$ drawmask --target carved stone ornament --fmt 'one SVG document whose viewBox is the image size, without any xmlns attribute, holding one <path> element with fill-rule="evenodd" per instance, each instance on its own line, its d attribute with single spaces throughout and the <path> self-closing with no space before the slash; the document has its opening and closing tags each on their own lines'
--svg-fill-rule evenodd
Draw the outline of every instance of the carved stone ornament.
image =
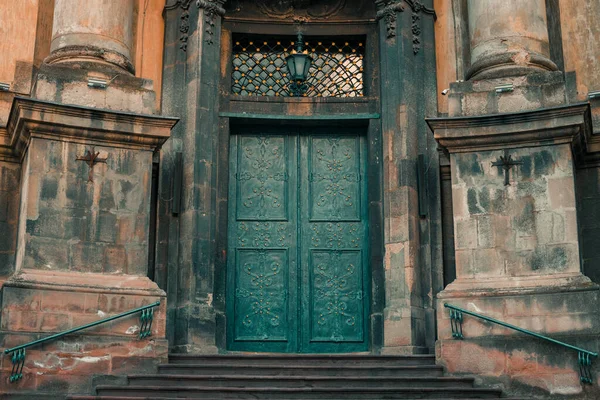
<svg viewBox="0 0 600 400">
<path fill-rule="evenodd" d="M 387 38 L 390 39 L 396 37 L 397 21 L 397 13 L 405 11 L 405 7 L 402 3 L 408 4 L 412 11 L 412 22 L 411 29 L 413 36 L 413 53 L 416 54 L 420 51 L 420 36 L 421 32 L 420 17 L 421 12 L 431 15 L 436 19 L 435 10 L 426 7 L 418 0 L 374 0 L 378 8 L 377 17 L 378 20 L 383 20 L 386 26 Z"/>
<path fill-rule="evenodd" d="M 223 6 L 226 0 L 197 0 L 195 1 L 197 8 L 204 10 L 205 28 L 205 42 L 212 45 L 214 42 L 214 27 L 216 22 L 216 18 L 225 14 L 225 10 Z M 189 18 L 189 8 L 193 0 L 176 0 L 172 1 L 168 1 L 165 7 L 166 10 L 170 10 L 180 7 L 183 11 L 180 17 L 180 24 L 179 29 L 181 34 L 180 39 L 180 47 L 183 51 L 187 51 L 187 44 L 189 36 L 190 27 Z"/>
<path fill-rule="evenodd" d="M 346 6 L 346 0 L 332 0 L 328 1 L 318 0 L 255 0 L 254 4 L 258 5 L 262 13 L 271 18 L 276 19 L 292 19 L 297 22 L 303 22 L 316 19 L 326 19 L 336 14 Z"/>
<path fill-rule="evenodd" d="M 196 2 L 197 8 L 204 9 L 205 27 L 205 42 L 211 45 L 214 43 L 214 28 L 217 18 L 225 14 L 225 10 L 223 6 L 226 0 L 197 0 Z"/>
</svg>

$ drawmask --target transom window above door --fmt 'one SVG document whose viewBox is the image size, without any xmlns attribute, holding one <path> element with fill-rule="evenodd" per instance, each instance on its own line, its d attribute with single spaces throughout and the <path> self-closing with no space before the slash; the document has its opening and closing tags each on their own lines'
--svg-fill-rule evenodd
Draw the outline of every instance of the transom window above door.
<svg viewBox="0 0 600 400">
<path fill-rule="evenodd" d="M 297 48 L 297 38 L 293 36 L 269 36 L 234 34 L 232 46 L 232 94 L 242 96 L 277 96 L 288 97 L 293 96 L 292 82 L 285 59 Z M 364 86 L 363 82 L 364 70 L 365 41 L 364 37 L 315 37 L 305 36 L 303 46 L 313 60 L 305 83 L 307 87 L 301 96 L 308 97 L 357 97 L 364 96 Z"/>
</svg>

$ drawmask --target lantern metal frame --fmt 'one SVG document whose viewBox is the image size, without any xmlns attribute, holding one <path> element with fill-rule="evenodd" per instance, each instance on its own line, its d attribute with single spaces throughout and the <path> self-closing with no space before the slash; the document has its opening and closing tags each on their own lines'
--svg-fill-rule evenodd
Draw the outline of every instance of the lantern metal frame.
<svg viewBox="0 0 600 400">
<path fill-rule="evenodd" d="M 287 66 L 290 73 L 290 80 L 289 89 L 292 95 L 298 97 L 303 96 L 307 91 L 309 87 L 306 81 L 309 75 L 309 71 L 313 61 L 312 57 L 308 53 L 308 51 L 304 49 L 304 42 L 303 33 L 298 32 L 297 47 L 286 59 Z"/>
</svg>

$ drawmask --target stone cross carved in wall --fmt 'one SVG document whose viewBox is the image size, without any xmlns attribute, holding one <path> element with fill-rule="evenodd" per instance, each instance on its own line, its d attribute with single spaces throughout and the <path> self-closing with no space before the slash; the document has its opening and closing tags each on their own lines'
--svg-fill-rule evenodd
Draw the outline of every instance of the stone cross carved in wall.
<svg viewBox="0 0 600 400">
<path fill-rule="evenodd" d="M 434 16 L 433 17 L 435 21 L 437 18 L 435 10 L 424 6 L 420 0 L 375 0 L 375 3 L 378 9 L 377 14 L 377 19 L 384 21 L 386 28 L 386 35 L 389 40 L 397 36 L 396 32 L 397 26 L 397 12 L 404 12 L 405 9 L 404 2 L 412 9 L 412 22 L 411 29 L 413 36 L 413 52 L 415 55 L 419 52 L 421 45 L 420 33 L 421 35 L 420 12 Z"/>
<path fill-rule="evenodd" d="M 509 186 L 510 184 L 509 177 L 510 169 L 515 166 L 524 164 L 522 161 L 517 161 L 512 159 L 512 155 L 508 154 L 508 150 L 504 149 L 504 156 L 500 156 L 498 160 L 492 163 L 492 166 L 501 167 L 504 173 L 504 186 Z"/>
<path fill-rule="evenodd" d="M 92 147 L 91 150 L 87 150 L 85 156 L 76 158 L 77 161 L 85 161 L 89 167 L 89 171 L 88 182 L 93 182 L 93 168 L 96 164 L 101 163 L 106 163 L 107 158 L 100 158 L 99 155 L 101 153 L 95 151 L 94 147 Z"/>
</svg>

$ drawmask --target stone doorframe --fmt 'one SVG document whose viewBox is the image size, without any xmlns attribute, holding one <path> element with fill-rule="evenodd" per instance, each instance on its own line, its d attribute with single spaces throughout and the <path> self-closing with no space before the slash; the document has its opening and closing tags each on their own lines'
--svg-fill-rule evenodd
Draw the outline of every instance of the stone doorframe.
<svg viewBox="0 0 600 400">
<path fill-rule="evenodd" d="M 435 115 L 437 107 L 433 18 L 414 4 L 398 1 L 403 7 L 390 7 L 376 1 L 371 16 L 364 16 L 359 22 L 309 23 L 312 35 L 365 35 L 367 51 L 365 65 L 373 67 L 365 81 L 370 95 L 353 100 L 341 98 L 295 98 L 275 99 L 266 97 L 244 98 L 230 96 L 229 56 L 231 48 L 231 32 L 294 35 L 297 29 L 293 24 L 240 21 L 228 16 L 222 24 L 224 0 L 194 2 L 178 0 L 166 7 L 163 113 L 180 116 L 182 120 L 161 153 L 159 224 L 156 270 L 157 281 L 168 293 L 169 340 L 173 351 L 204 353 L 217 352 L 225 348 L 225 296 L 227 188 L 228 141 L 232 125 L 262 118 L 272 123 L 284 123 L 280 118 L 297 123 L 308 123 L 312 120 L 334 122 L 362 120 L 368 127 L 369 165 L 377 166 L 369 171 L 371 231 L 377 233 L 372 251 L 372 266 L 384 266 L 372 270 L 371 351 L 402 354 L 432 352 L 435 339 L 435 295 L 442 287 L 441 217 L 439 195 L 439 161 L 437 147 L 427 129 L 424 116 Z M 170 203 L 175 156 L 180 151 L 183 156 L 182 194 L 181 213 L 173 216 Z M 424 156 L 421 204 L 420 211 L 417 166 L 419 154 Z"/>
</svg>

